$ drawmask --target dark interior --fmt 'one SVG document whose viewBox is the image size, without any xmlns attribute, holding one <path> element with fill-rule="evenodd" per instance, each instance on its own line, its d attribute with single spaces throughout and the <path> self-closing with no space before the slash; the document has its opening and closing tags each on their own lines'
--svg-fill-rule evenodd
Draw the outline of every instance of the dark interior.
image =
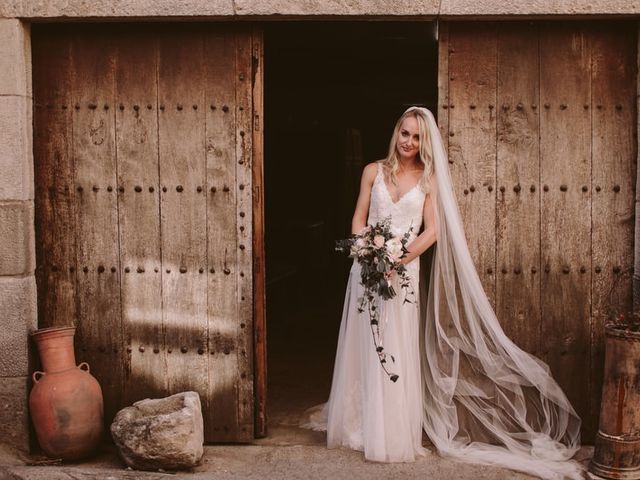
<svg viewBox="0 0 640 480">
<path fill-rule="evenodd" d="M 346 282 L 351 260 L 334 252 L 335 240 L 348 236 L 363 166 L 386 156 L 393 127 L 397 118 L 409 105 L 421 105 L 437 112 L 437 50 L 436 25 L 432 22 L 306 22 L 302 23 L 273 23 L 265 26 L 265 193 L 268 379 L 268 416 L 269 436 L 281 434 L 287 429 L 292 430 L 305 409 L 328 399 Z"/>
</svg>

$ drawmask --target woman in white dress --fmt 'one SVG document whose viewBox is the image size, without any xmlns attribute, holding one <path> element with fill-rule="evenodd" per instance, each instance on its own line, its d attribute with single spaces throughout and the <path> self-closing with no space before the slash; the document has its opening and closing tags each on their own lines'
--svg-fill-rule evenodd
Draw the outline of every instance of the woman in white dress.
<svg viewBox="0 0 640 480">
<path fill-rule="evenodd" d="M 357 300 L 363 293 L 358 262 L 354 261 L 349 277 L 328 410 L 327 434 L 329 446 L 343 445 L 364 451 L 366 459 L 378 461 L 411 461 L 424 452 L 422 445 L 422 396 L 419 349 L 419 303 L 406 303 L 396 278 L 390 279 L 398 295 L 388 301 L 378 302 L 385 350 L 396 359 L 389 367 L 400 377 L 394 384 L 381 369 L 373 343 L 367 312 L 357 313 Z M 416 115 L 407 115 L 396 128 L 391 142 L 394 146 L 387 160 L 368 164 L 363 171 L 360 191 L 352 223 L 352 233 L 359 233 L 367 224 L 372 225 L 390 215 L 392 232 L 400 237 L 413 226 L 408 246 L 410 253 L 403 259 L 414 291 L 418 293 L 419 255 L 436 241 L 434 212 L 430 196 L 424 194 L 433 180 L 431 165 L 427 166 L 420 159 L 420 129 Z M 420 237 L 416 237 L 423 221 L 427 227 Z"/>
<path fill-rule="evenodd" d="M 316 408 L 305 427 L 327 431 L 327 447 L 343 446 L 363 451 L 367 460 L 390 462 L 412 461 L 426 452 L 422 445 L 423 429 L 440 454 L 464 461 L 502 466 L 548 479 L 582 478 L 582 465 L 570 460 L 579 448 L 581 421 L 543 362 L 518 348 L 503 332 L 484 291 L 470 255 L 452 187 L 445 150 L 433 115 L 425 108 L 411 107 L 400 117 L 394 129 L 387 158 L 365 166 L 352 225 L 354 234 L 390 215 L 392 232 L 399 236 L 410 230 L 408 253 L 403 260 L 418 302 L 406 303 L 396 276 L 389 279 L 399 294 L 390 300 L 378 302 L 384 350 L 396 360 L 390 366 L 400 378 L 393 383 L 382 368 L 373 344 L 368 313 L 358 311 L 358 299 L 362 294 L 359 263 L 354 261 L 348 280 L 329 402 Z M 420 264 L 418 256 L 437 243 L 429 276 L 428 290 L 419 291 Z"/>
</svg>

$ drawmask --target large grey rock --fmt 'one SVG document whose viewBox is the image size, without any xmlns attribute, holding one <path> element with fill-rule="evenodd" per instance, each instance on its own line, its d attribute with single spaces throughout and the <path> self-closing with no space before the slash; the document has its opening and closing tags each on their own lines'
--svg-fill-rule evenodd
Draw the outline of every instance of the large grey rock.
<svg viewBox="0 0 640 480">
<path fill-rule="evenodd" d="M 188 468 L 198 465 L 203 455 L 203 420 L 199 395 L 195 392 L 184 392 L 160 399 L 145 399 L 121 410 L 117 413 L 111 426 L 112 437 L 122 457 L 129 467 L 141 470 L 156 470 L 160 468 L 170 470 Z"/>
</svg>

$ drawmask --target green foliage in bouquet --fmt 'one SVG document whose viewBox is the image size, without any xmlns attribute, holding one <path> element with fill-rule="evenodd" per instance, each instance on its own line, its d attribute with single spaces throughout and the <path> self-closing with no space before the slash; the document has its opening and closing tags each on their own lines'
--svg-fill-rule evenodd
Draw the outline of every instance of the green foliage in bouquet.
<svg viewBox="0 0 640 480">
<path fill-rule="evenodd" d="M 379 308 L 378 299 L 385 301 L 392 299 L 397 293 L 389 280 L 393 273 L 397 274 L 400 287 L 405 293 L 403 303 L 414 303 L 416 299 L 410 300 L 414 295 L 406 267 L 401 261 L 408 252 L 406 246 L 411 235 L 412 227 L 400 237 L 395 236 L 391 231 L 391 217 L 387 217 L 374 225 L 368 225 L 359 234 L 353 234 L 347 239 L 336 241 L 336 250 L 345 253 L 350 257 L 355 259 L 361 265 L 360 280 L 365 292 L 358 300 L 358 311 L 362 313 L 368 311 L 374 344 L 381 366 L 392 382 L 396 382 L 400 376 L 389 371 L 386 366 L 388 356 L 395 363 L 395 358 L 384 350 L 382 343 L 382 331 L 380 327 Z"/>
</svg>

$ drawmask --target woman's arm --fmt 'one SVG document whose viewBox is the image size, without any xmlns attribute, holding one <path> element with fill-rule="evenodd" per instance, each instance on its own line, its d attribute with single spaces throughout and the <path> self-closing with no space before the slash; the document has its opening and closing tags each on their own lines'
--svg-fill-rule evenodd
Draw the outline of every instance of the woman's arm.
<svg viewBox="0 0 640 480">
<path fill-rule="evenodd" d="M 413 240 L 407 247 L 408 253 L 400 262 L 407 264 L 423 253 L 435 243 L 437 239 L 437 225 L 435 213 L 437 198 L 437 184 L 435 174 L 432 174 L 430 181 L 430 192 L 425 199 L 423 211 L 423 221 L 426 227 L 424 231 Z"/>
<path fill-rule="evenodd" d="M 371 192 L 374 180 L 377 174 L 378 163 L 374 162 L 369 164 L 364 168 L 361 179 L 360 189 L 354 214 L 352 220 L 352 233 L 355 234 L 360 232 L 366 225 L 367 218 L 369 209 Z"/>
</svg>

